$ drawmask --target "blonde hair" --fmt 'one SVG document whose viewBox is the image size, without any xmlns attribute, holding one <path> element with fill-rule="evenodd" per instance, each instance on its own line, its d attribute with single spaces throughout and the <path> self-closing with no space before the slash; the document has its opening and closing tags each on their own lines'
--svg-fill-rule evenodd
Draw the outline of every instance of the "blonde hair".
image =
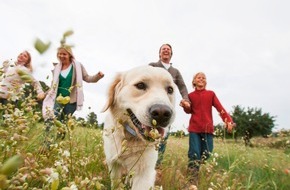
<svg viewBox="0 0 290 190">
<path fill-rule="evenodd" d="M 205 73 L 201 72 L 196 73 L 193 77 L 192 84 L 194 89 L 196 86 L 196 82 L 195 81 L 198 75 L 204 75 L 205 77 L 206 79 L 206 77 Z M 205 85 L 205 87 L 207 83 L 206 81 Z"/>
<path fill-rule="evenodd" d="M 68 51 L 68 53 L 70 56 L 70 60 L 71 62 L 73 58 L 74 60 L 74 56 L 72 51 L 71 46 L 65 45 L 61 45 L 57 50 L 57 56 L 58 58 L 58 54 L 61 49 L 65 50 L 67 53 Z"/>
</svg>

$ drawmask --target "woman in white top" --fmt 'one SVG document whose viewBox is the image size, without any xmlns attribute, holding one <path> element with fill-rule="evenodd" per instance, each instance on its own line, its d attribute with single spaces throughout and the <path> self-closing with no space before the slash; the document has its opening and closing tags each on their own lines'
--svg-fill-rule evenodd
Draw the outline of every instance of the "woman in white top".
<svg viewBox="0 0 290 190">
<path fill-rule="evenodd" d="M 45 93 L 44 93 L 40 84 L 32 75 L 32 71 L 31 56 L 29 52 L 27 51 L 23 51 L 18 55 L 17 60 L 14 64 L 9 61 L 4 61 L 3 63 L 0 86 L 0 103 L 5 104 L 6 104 L 8 100 L 10 100 L 15 101 L 19 99 L 19 94 L 23 88 L 24 83 L 31 83 L 36 91 L 37 93 L 37 99 L 41 100 L 45 97 Z"/>
</svg>

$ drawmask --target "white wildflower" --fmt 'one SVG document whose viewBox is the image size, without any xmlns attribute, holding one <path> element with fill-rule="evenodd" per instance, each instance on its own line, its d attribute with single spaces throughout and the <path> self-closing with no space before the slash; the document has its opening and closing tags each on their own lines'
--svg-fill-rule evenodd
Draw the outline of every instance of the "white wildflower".
<svg viewBox="0 0 290 190">
<path fill-rule="evenodd" d="M 59 179 L 59 175 L 58 172 L 52 172 L 50 176 L 48 177 L 47 181 L 50 183 L 54 181 Z"/>
<path fill-rule="evenodd" d="M 23 111 L 21 111 L 17 108 L 16 107 L 13 114 L 15 114 L 13 115 L 19 117 L 23 115 Z"/>
<path fill-rule="evenodd" d="M 64 165 L 63 167 L 62 165 L 62 169 L 67 173 L 69 172 L 68 167 Z"/>
<path fill-rule="evenodd" d="M 77 186 L 74 184 L 73 183 L 70 187 L 70 190 L 78 190 Z"/>
<path fill-rule="evenodd" d="M 65 157 L 70 157 L 70 152 L 68 150 L 64 150 L 63 155 Z"/>
<path fill-rule="evenodd" d="M 17 93 L 11 92 L 8 91 L 8 94 L 9 92 L 11 96 L 10 97 L 10 98 L 12 101 L 16 101 L 20 98 L 17 96 Z"/>
<path fill-rule="evenodd" d="M 8 114 L 4 114 L 3 117 L 6 119 L 11 119 L 12 115 Z"/>
<path fill-rule="evenodd" d="M 61 166 L 63 162 L 61 161 L 56 161 L 54 165 L 57 166 Z"/>
</svg>

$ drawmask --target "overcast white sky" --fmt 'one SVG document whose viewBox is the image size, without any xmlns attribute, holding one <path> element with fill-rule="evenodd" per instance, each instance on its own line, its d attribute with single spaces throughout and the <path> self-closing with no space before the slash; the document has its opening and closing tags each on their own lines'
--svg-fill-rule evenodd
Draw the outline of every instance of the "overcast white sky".
<svg viewBox="0 0 290 190">
<path fill-rule="evenodd" d="M 289 119 L 290 109 L 290 65 L 290 0 L 161 0 L 66 0 L 15 0 L 7 1 L 1 0 L 0 5 L 0 60 L 13 59 L 23 50 L 29 50 L 33 57 L 34 74 L 36 78 L 45 82 L 50 85 L 51 77 L 47 79 L 52 68 L 52 62 L 56 61 L 56 50 L 63 33 L 71 28 L 75 33 L 68 39 L 68 43 L 76 45 L 73 49 L 75 56 L 85 67 L 90 74 L 96 74 L 99 70 L 105 73 L 105 78 L 94 84 L 85 84 L 85 105 L 83 111 L 75 112 L 77 116 L 85 117 L 88 113 L 93 111 L 97 114 L 99 122 L 103 122 L 105 114 L 100 112 L 106 100 L 107 89 L 110 82 L 117 72 L 122 71 L 158 60 L 159 47 L 164 43 L 170 43 L 173 48 L 172 64 L 181 71 L 189 92 L 193 91 L 191 84 L 192 76 L 197 72 L 202 71 L 206 73 L 208 81 L 207 89 L 214 90 L 223 105 L 228 112 L 233 111 L 233 106 L 239 105 L 245 108 L 261 108 L 264 113 L 268 113 L 272 116 L 276 116 L 275 129 L 290 129 Z M 185 130 L 188 124 L 189 116 L 177 105 L 177 117 L 172 130 L 181 129 Z M 40 56 L 33 47 L 33 42 L 37 37 L 46 42 L 51 41 L 52 45 L 48 51 Z M 216 124 L 222 122 L 214 108 L 214 119 Z M 177 103 L 181 99 L 178 92 Z"/>
</svg>

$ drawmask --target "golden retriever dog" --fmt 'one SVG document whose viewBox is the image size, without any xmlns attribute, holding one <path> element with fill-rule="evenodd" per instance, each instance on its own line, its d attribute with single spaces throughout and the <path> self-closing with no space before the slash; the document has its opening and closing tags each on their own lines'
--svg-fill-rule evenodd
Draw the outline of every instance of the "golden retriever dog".
<svg viewBox="0 0 290 190">
<path fill-rule="evenodd" d="M 108 110 L 108 114 L 105 119 L 103 135 L 106 160 L 109 169 L 112 185 L 112 189 L 127 188 L 135 190 L 148 190 L 154 187 L 155 177 L 156 173 L 155 166 L 158 156 L 157 148 L 160 141 L 165 134 L 168 126 L 170 126 L 174 120 L 175 116 L 175 85 L 171 75 L 165 69 L 149 66 L 142 66 L 117 74 L 109 89 L 108 101 L 103 110 L 104 112 Z"/>
</svg>

